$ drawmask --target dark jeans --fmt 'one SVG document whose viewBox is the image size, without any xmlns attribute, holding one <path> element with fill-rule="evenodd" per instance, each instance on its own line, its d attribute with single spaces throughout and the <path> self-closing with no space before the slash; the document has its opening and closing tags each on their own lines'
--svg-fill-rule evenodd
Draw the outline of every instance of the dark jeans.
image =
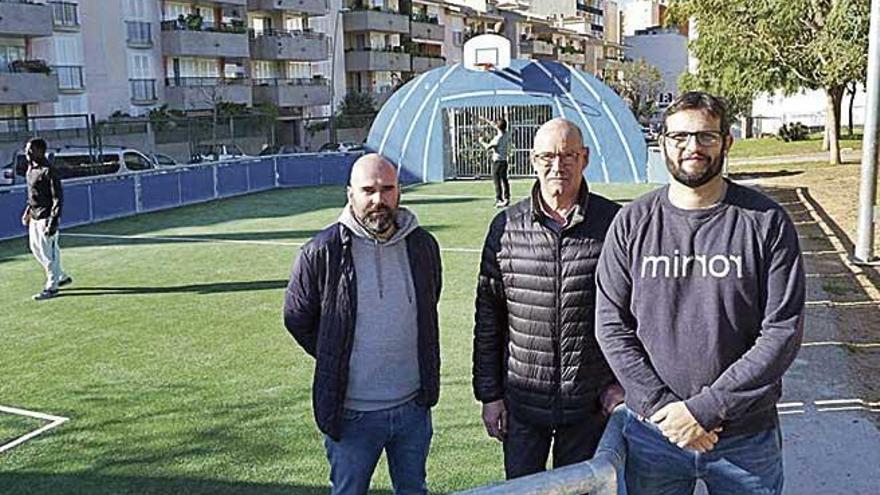
<svg viewBox="0 0 880 495">
<path fill-rule="evenodd" d="M 505 161 L 493 161 L 492 166 L 492 175 L 495 189 L 496 199 L 498 201 L 510 201 L 510 188 L 507 171 L 508 169 L 508 163 Z"/>
<path fill-rule="evenodd" d="M 396 495 L 427 495 L 426 474 L 426 462 L 433 432 L 430 410 L 420 406 L 414 400 L 393 408 L 368 412 L 345 410 L 341 439 L 337 442 L 325 435 L 324 441 L 331 470 L 331 495 L 367 495 L 372 475 L 383 450 L 386 452 L 392 484 Z"/>
<path fill-rule="evenodd" d="M 606 419 L 599 409 L 595 414 L 585 414 L 582 421 L 576 424 L 560 425 L 533 424 L 523 421 L 508 411 L 507 433 L 503 446 L 506 477 L 510 479 L 545 471 L 552 442 L 553 452 L 553 467 L 556 468 L 587 460 L 592 458 L 605 427 Z"/>
<path fill-rule="evenodd" d="M 671 443 L 663 436 L 658 427 L 649 421 L 640 419 L 629 410 L 624 424 L 623 434 L 627 444 L 627 455 L 625 476 L 627 491 L 630 495 L 692 495 L 698 478 L 706 483 L 709 495 L 777 495 L 783 492 L 783 472 L 780 429 L 775 428 L 757 433 L 722 437 L 712 450 L 704 454 L 687 449 L 682 449 Z"/>
</svg>

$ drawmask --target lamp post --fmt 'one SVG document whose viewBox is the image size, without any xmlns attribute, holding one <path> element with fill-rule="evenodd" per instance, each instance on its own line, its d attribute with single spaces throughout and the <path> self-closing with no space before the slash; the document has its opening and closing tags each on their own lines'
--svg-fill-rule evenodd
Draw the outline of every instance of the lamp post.
<svg viewBox="0 0 880 495">
<path fill-rule="evenodd" d="M 336 54 L 336 43 L 338 28 L 338 23 L 340 15 L 351 10 L 349 7 L 342 7 L 335 12 L 333 26 L 331 41 L 331 70 L 330 93 L 330 98 L 331 114 L 329 120 L 329 139 L 332 144 L 337 142 L 335 119 L 335 88 Z"/>
</svg>

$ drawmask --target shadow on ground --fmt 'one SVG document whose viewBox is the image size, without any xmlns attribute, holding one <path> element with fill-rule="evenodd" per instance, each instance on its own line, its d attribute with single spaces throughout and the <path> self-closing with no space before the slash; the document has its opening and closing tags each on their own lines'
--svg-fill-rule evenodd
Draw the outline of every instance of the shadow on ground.
<svg viewBox="0 0 880 495">
<path fill-rule="evenodd" d="M 199 295 L 205 295 L 221 293 L 242 292 L 283 289 L 287 286 L 288 280 L 268 280 L 264 281 L 232 282 L 181 285 L 177 286 L 154 287 L 140 286 L 103 286 L 63 288 L 56 297 L 80 297 L 84 296 L 125 295 L 165 294 L 178 293 L 189 293 Z"/>
</svg>

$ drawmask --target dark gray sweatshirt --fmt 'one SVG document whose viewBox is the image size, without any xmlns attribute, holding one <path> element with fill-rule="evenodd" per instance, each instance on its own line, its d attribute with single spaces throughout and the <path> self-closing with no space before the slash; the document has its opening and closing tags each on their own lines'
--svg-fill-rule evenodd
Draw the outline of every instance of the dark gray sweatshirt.
<svg viewBox="0 0 880 495">
<path fill-rule="evenodd" d="M 415 398 L 421 386 L 419 370 L 417 306 L 405 238 L 419 225 L 416 216 L 405 208 L 398 209 L 397 230 L 391 238 L 383 242 L 374 238 L 352 215 L 350 206 L 346 206 L 338 221 L 353 232 L 352 255 L 355 269 L 357 309 L 345 404 L 345 408 L 361 411 L 374 411 L 394 407 Z"/>
<path fill-rule="evenodd" d="M 597 273 L 597 337 L 612 369 L 626 391 L 626 406 L 646 418 L 668 403 L 682 400 L 704 429 L 724 428 L 723 435 L 757 432 L 778 425 L 775 405 L 781 393 L 781 377 L 796 356 L 802 338 L 805 279 L 796 231 L 789 217 L 777 203 L 753 190 L 728 182 L 727 194 L 720 203 L 708 209 L 682 210 L 668 200 L 668 186 L 639 198 L 619 212 L 606 238 Z"/>
</svg>

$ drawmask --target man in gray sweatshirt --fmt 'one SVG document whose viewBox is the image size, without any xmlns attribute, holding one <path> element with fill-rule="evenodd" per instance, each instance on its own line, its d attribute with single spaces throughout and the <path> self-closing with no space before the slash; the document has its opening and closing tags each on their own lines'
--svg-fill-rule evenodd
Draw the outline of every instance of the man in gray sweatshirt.
<svg viewBox="0 0 880 495">
<path fill-rule="evenodd" d="M 347 203 L 338 220 L 305 245 L 296 261 L 286 295 L 284 311 L 285 326 L 305 351 L 316 359 L 313 398 L 316 422 L 323 433 L 331 472 L 331 494 L 366 494 L 374 469 L 384 449 L 386 454 L 395 494 L 426 494 L 426 461 L 432 435 L 430 408 L 437 403 L 439 388 L 439 348 L 437 308 L 441 287 L 441 266 L 438 246 L 432 235 L 420 227 L 415 214 L 399 206 L 400 192 L 395 168 L 378 154 L 368 154 L 356 161 L 351 172 Z"/>
<path fill-rule="evenodd" d="M 691 494 L 698 478 L 704 480 L 711 494 L 779 494 L 783 483 L 781 438 L 775 404 L 781 394 L 781 378 L 796 356 L 802 337 L 806 281 L 795 227 L 781 206 L 762 194 L 725 179 L 720 172 L 732 142 L 724 102 L 707 93 L 685 93 L 667 109 L 660 144 L 671 178 L 670 184 L 635 200 L 620 211 L 607 234 L 597 270 L 597 339 L 611 367 L 624 388 L 629 415 L 623 432 L 628 444 L 626 482 L 629 494 Z"/>
</svg>

